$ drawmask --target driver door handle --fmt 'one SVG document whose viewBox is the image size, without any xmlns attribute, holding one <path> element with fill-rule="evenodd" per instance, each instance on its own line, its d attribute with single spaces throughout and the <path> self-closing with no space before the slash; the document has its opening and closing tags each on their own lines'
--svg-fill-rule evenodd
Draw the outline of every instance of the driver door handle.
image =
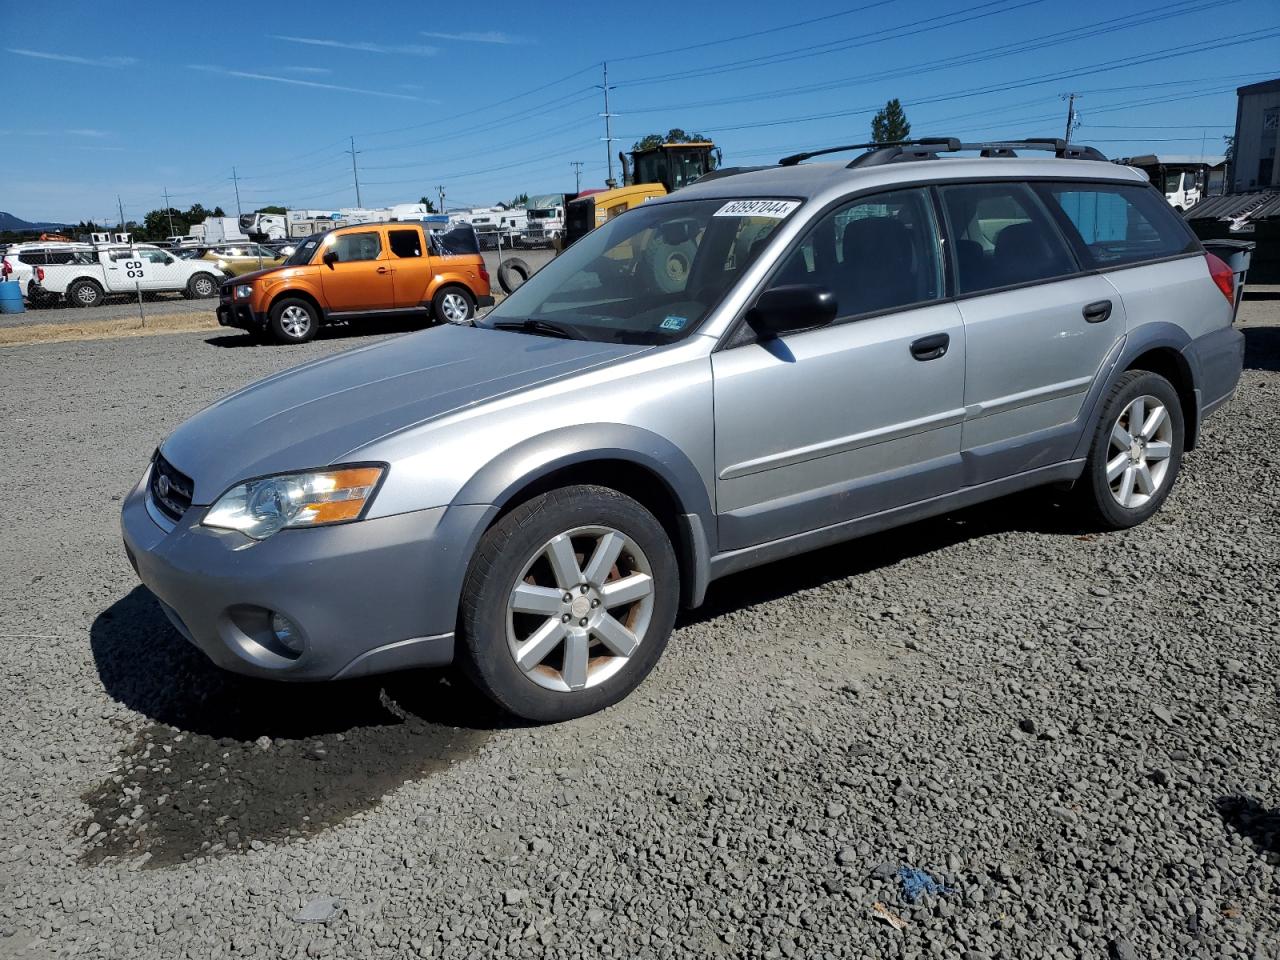
<svg viewBox="0 0 1280 960">
<path fill-rule="evenodd" d="M 1082 314 L 1085 320 L 1090 323 L 1097 323 L 1104 322 L 1110 317 L 1113 307 L 1112 301 L 1108 299 L 1090 303 L 1084 306 L 1082 310 Z"/>
<path fill-rule="evenodd" d="M 376 269 L 376 272 L 380 274 L 384 274 L 389 272 L 388 268 L 384 266 L 381 266 Z"/>
</svg>

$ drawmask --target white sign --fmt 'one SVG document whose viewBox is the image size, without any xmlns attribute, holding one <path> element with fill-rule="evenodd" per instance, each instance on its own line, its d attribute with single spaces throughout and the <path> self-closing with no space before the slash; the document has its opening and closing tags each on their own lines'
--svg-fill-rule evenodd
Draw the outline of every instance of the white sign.
<svg viewBox="0 0 1280 960">
<path fill-rule="evenodd" d="M 713 216 L 722 217 L 760 217 L 778 219 L 784 219 L 800 205 L 800 201 L 790 200 L 757 199 L 755 200 L 737 200 L 728 202 L 717 211 Z"/>
<path fill-rule="evenodd" d="M 118 261 L 119 267 L 122 270 L 127 281 L 137 284 L 146 280 L 146 260 L 139 258 L 131 258 Z"/>
</svg>

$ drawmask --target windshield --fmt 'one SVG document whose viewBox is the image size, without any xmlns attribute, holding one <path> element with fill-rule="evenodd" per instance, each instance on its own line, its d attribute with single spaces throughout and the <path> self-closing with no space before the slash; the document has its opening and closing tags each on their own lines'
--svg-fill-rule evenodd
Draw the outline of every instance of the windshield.
<svg viewBox="0 0 1280 960">
<path fill-rule="evenodd" d="M 555 325 L 574 338 L 629 343 L 657 344 L 673 342 L 692 332 L 763 250 L 778 227 L 800 204 L 799 200 L 771 199 L 732 200 L 722 198 L 643 205 L 616 217 L 579 240 L 508 297 L 478 325 L 525 324 L 534 333 L 538 324 Z"/>
<path fill-rule="evenodd" d="M 324 234 L 315 234 L 299 242 L 294 252 L 284 262 L 284 266 L 301 266 L 309 263 Z"/>
<path fill-rule="evenodd" d="M 530 209 L 527 216 L 531 219 L 548 219 L 552 218 L 556 215 L 556 211 L 552 209 Z"/>
</svg>

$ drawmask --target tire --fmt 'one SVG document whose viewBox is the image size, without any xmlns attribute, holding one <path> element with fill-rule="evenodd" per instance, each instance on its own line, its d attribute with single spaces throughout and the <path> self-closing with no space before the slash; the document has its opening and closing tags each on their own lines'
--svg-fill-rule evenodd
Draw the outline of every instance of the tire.
<svg viewBox="0 0 1280 960">
<path fill-rule="evenodd" d="M 452 285 L 444 287 L 437 291 L 432 300 L 432 314 L 437 322 L 461 324 L 469 322 L 475 315 L 475 302 L 471 294 L 462 287 Z"/>
<path fill-rule="evenodd" d="M 672 544 L 660 522 L 639 503 L 608 487 L 580 485 L 554 490 L 528 501 L 498 521 L 482 538 L 468 570 L 462 597 L 460 664 L 476 685 L 499 706 L 518 717 L 537 722 L 558 722 L 597 712 L 623 699 L 645 679 L 666 647 L 677 613 L 680 577 Z M 602 566 L 613 558 L 607 570 L 593 570 L 592 559 Z M 526 593 L 522 601 L 515 598 L 517 587 Z M 538 612 L 518 612 L 519 604 Z M 517 659 L 520 650 L 526 658 L 523 666 Z"/>
<path fill-rule="evenodd" d="M 66 291 L 66 299 L 71 306 L 87 308 L 98 306 L 103 302 L 105 295 L 103 288 L 95 281 L 91 279 L 80 279 L 72 283 Z"/>
<path fill-rule="evenodd" d="M 519 257 L 509 257 L 500 264 L 497 272 L 499 283 L 503 291 L 508 294 L 512 293 L 527 281 L 532 272 L 528 264 Z"/>
<path fill-rule="evenodd" d="M 667 244 L 659 240 L 650 244 L 641 268 L 655 290 L 664 293 L 675 293 L 683 291 L 688 281 L 689 274 L 697 249 L 696 243 L 691 240 L 676 244 Z"/>
<path fill-rule="evenodd" d="M 1081 510 L 1087 519 L 1107 529 L 1125 529 L 1143 522 L 1158 510 L 1169 494 L 1179 472 L 1185 437 L 1185 426 L 1179 396 L 1169 381 L 1157 374 L 1134 369 L 1121 375 L 1108 391 L 1082 475 L 1075 488 Z M 1129 422 L 1140 417 L 1145 423 L 1135 436 Z"/>
<path fill-rule="evenodd" d="M 217 295 L 219 283 L 210 273 L 195 273 L 189 280 L 182 294 L 187 299 L 206 299 Z"/>
<path fill-rule="evenodd" d="M 306 300 L 294 297 L 285 297 L 271 306 L 268 328 L 272 339 L 281 344 L 299 344 L 308 342 L 316 336 L 319 326 L 319 317 L 316 308 Z"/>
</svg>

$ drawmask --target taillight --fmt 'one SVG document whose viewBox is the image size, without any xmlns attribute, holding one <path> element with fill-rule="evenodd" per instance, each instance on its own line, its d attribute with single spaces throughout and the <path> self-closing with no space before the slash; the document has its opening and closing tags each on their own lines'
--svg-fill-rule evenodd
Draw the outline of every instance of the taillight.
<svg viewBox="0 0 1280 960">
<path fill-rule="evenodd" d="M 6 259 L 0 258 L 0 277 L 5 277 L 9 276 L 13 269 Z"/>
<path fill-rule="evenodd" d="M 1233 271 L 1227 263 L 1212 253 L 1205 254 L 1212 280 L 1227 299 L 1228 303 L 1234 306 L 1235 284 Z"/>
<path fill-rule="evenodd" d="M 490 282 L 490 275 L 487 270 L 485 266 L 482 265 L 479 269 L 479 274 L 486 284 Z"/>
<path fill-rule="evenodd" d="M 45 278 L 45 273 L 42 267 L 37 266 L 35 270 L 37 281 L 42 283 Z"/>
</svg>

